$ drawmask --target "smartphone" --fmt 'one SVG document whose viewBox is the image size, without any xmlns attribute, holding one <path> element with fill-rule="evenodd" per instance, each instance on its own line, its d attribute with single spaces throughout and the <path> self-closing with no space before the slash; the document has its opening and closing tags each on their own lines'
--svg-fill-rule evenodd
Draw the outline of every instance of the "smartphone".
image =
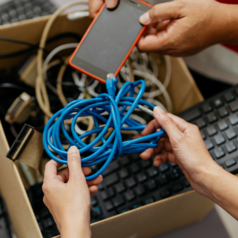
<svg viewBox="0 0 238 238">
<path fill-rule="evenodd" d="M 74 68 L 106 84 L 107 74 L 112 73 L 116 76 L 130 54 L 145 29 L 145 26 L 141 25 L 139 21 L 140 16 L 152 7 L 148 4 L 139 0 L 120 0 L 116 8 L 112 10 L 106 8 L 105 4 L 104 4 L 86 32 L 70 59 L 70 65 Z"/>
</svg>

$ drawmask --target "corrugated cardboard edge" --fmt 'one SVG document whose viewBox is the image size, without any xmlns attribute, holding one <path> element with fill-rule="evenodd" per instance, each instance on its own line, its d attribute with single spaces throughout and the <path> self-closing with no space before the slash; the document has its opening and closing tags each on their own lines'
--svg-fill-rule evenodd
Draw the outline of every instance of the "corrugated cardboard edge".
<svg viewBox="0 0 238 238">
<path fill-rule="evenodd" d="M 97 238 L 101 237 L 106 238 L 126 238 L 133 237 L 137 238 L 154 237 L 189 224 L 202 220 L 207 213 L 213 208 L 213 202 L 206 198 L 199 195 L 194 191 L 190 191 L 185 193 L 156 202 L 114 217 L 92 224 L 92 237 Z M 128 229 L 123 229 L 124 226 Z"/>
<path fill-rule="evenodd" d="M 0 188 L 2 196 L 5 201 L 7 208 L 8 213 L 11 221 L 14 226 L 17 237 L 28 238 L 32 237 L 37 238 L 42 238 L 41 232 L 32 209 L 19 174 L 16 165 L 12 161 L 5 157 L 9 149 L 9 146 L 6 139 L 2 125 L 0 123 L 0 152 L 1 150 L 0 157 Z"/>
<path fill-rule="evenodd" d="M 178 58 L 170 57 L 171 61 L 172 70 L 172 74 L 170 83 L 168 87 L 168 91 L 172 101 L 174 109 L 174 114 L 177 114 L 203 101 L 204 99 L 197 86 L 194 80 L 187 67 L 182 58 Z M 183 83 L 186 82 L 188 83 Z"/>
</svg>

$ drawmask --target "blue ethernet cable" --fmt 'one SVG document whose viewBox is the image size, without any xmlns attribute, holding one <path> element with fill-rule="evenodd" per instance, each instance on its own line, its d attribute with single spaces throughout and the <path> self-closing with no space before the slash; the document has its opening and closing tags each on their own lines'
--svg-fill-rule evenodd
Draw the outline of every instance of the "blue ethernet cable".
<svg viewBox="0 0 238 238">
<path fill-rule="evenodd" d="M 104 172 L 114 157 L 117 157 L 123 154 L 136 153 L 141 152 L 149 148 L 156 148 L 158 140 L 166 133 L 161 127 L 161 131 L 156 131 L 152 134 L 138 138 L 122 141 L 121 131 L 132 131 L 134 130 L 141 133 L 145 126 L 134 120 L 129 117 L 136 107 L 137 108 L 145 112 L 153 115 L 152 111 L 155 106 L 145 100 L 141 99 L 146 87 L 144 80 L 139 80 L 133 83 L 131 82 L 126 82 L 120 89 L 116 96 L 116 89 L 117 79 L 112 77 L 106 80 L 107 93 L 102 93 L 95 98 L 87 99 L 78 99 L 69 103 L 62 109 L 57 112 L 50 118 L 45 127 L 43 134 L 43 143 L 45 150 L 50 157 L 61 164 L 67 164 L 67 152 L 63 147 L 60 138 L 60 132 L 62 132 L 65 138 L 71 146 L 77 146 L 82 157 L 81 162 L 83 167 L 87 167 L 104 162 L 104 163 L 100 169 L 92 175 L 86 176 L 86 180 L 89 181 L 94 179 Z M 77 134 L 75 130 L 75 125 L 78 117 L 92 116 L 94 121 L 95 128 L 80 135 Z M 67 119 L 72 119 L 71 126 L 71 137 L 65 129 L 64 121 Z M 96 138 L 87 145 L 82 139 L 95 133 L 97 134 Z M 110 135 L 106 140 L 104 136 L 110 127 L 114 129 Z M 134 97 L 134 88 L 140 85 L 140 90 L 136 97 Z M 107 119 L 102 115 L 106 111 L 109 115 Z M 99 126 L 99 120 L 106 124 L 103 126 Z M 95 146 L 99 141 L 103 142 L 101 146 Z M 83 156 L 85 152 L 87 152 L 87 156 Z M 58 154 L 60 158 L 55 155 Z"/>
</svg>

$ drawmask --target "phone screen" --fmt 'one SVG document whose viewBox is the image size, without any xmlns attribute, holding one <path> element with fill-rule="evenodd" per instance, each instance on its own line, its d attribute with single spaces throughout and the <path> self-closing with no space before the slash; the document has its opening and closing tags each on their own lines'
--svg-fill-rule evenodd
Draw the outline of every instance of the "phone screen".
<svg viewBox="0 0 238 238">
<path fill-rule="evenodd" d="M 74 57 L 79 59 L 71 62 L 74 64 L 80 64 L 78 68 L 84 69 L 90 73 L 101 78 L 106 79 L 106 73 L 115 73 L 120 66 L 143 28 L 139 21 L 139 17 L 146 11 L 151 8 L 136 0 L 121 0 L 115 10 L 109 10 L 105 6 L 83 41 Z"/>
</svg>

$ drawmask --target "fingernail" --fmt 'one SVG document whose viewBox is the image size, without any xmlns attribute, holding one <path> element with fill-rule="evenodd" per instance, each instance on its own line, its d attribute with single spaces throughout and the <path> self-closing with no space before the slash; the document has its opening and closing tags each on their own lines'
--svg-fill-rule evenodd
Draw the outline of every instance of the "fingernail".
<svg viewBox="0 0 238 238">
<path fill-rule="evenodd" d="M 139 20 L 141 24 L 145 25 L 149 23 L 150 23 L 150 16 L 148 12 L 144 13 L 143 15 L 141 15 Z"/>
<path fill-rule="evenodd" d="M 106 0 L 106 4 L 107 8 L 115 8 L 117 4 L 117 0 Z"/>
<path fill-rule="evenodd" d="M 73 153 L 78 152 L 78 148 L 75 146 L 71 146 L 69 150 L 69 153 Z"/>
<path fill-rule="evenodd" d="M 103 177 L 104 176 L 100 175 L 102 179 L 103 182 Z"/>
<path fill-rule="evenodd" d="M 159 115 L 164 112 L 161 108 L 157 106 L 157 107 L 154 108 L 154 112 L 158 115 Z"/>
</svg>

